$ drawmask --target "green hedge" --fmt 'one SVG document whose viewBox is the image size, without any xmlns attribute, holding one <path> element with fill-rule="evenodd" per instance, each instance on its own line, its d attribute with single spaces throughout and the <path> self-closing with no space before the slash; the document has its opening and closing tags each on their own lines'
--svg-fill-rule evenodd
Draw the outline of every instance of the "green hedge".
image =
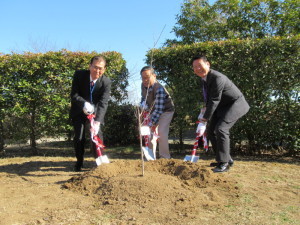
<svg viewBox="0 0 300 225">
<path fill-rule="evenodd" d="M 92 57 L 99 54 L 105 56 L 107 60 L 107 69 L 106 74 L 112 79 L 112 101 L 116 103 L 122 102 L 127 96 L 126 88 L 128 85 L 128 72 L 126 67 L 126 63 L 121 54 L 117 52 L 106 52 L 102 53 L 92 52 L 71 52 L 66 50 L 62 50 L 57 52 L 49 52 L 42 54 L 38 53 L 10 54 L 4 54 L 0 55 L 0 81 L 1 85 L 0 90 L 1 110 L 0 112 L 1 118 L 0 122 L 1 150 L 4 146 L 4 139 L 11 139 L 17 141 L 26 140 L 30 139 L 32 148 L 36 148 L 36 140 L 42 137 L 49 136 L 60 136 L 65 135 L 72 130 L 69 122 L 70 94 L 72 79 L 75 70 L 82 69 L 88 69 L 89 62 Z"/>
<path fill-rule="evenodd" d="M 206 54 L 211 63 L 211 67 L 227 75 L 241 90 L 244 94 L 251 107 L 249 113 L 238 122 L 232 130 L 232 145 L 234 150 L 250 151 L 250 153 L 259 153 L 263 149 L 287 149 L 291 155 L 299 154 L 300 138 L 300 109 L 299 105 L 300 77 L 300 66 L 299 45 L 300 35 L 292 37 L 284 38 L 279 37 L 255 40 L 231 40 L 216 42 L 197 43 L 190 45 L 176 46 L 159 49 L 151 49 L 147 54 L 147 63 L 152 64 L 158 75 L 158 79 L 164 81 L 172 93 L 176 109 L 176 116 L 173 123 L 174 134 L 178 136 L 195 121 L 200 109 L 201 102 L 203 103 L 199 78 L 193 72 L 191 65 L 191 59 L 197 54 Z M 247 148 L 241 148 L 245 142 Z"/>
</svg>

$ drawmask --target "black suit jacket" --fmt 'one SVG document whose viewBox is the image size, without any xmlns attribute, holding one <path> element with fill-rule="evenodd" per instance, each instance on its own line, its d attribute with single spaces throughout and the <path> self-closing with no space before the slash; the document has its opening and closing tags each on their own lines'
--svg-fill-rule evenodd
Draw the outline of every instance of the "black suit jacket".
<svg viewBox="0 0 300 225">
<path fill-rule="evenodd" d="M 106 113 L 111 90 L 111 82 L 109 78 L 104 75 L 98 78 L 96 83 L 92 94 L 92 98 L 93 102 L 91 102 L 90 93 L 90 70 L 81 70 L 75 72 L 73 79 L 71 93 L 71 105 L 70 116 L 72 120 L 78 117 L 84 116 L 83 109 L 85 102 L 89 102 L 95 106 L 95 121 L 99 121 L 104 124 L 104 117 Z"/>
<path fill-rule="evenodd" d="M 222 117 L 226 122 L 232 122 L 238 119 L 248 112 L 249 108 L 250 108 L 242 93 L 236 86 L 228 77 L 217 71 L 211 69 L 207 75 L 206 79 L 207 87 L 207 94 L 206 111 L 203 118 L 210 120 L 213 114 L 216 113 L 218 117 Z"/>
</svg>

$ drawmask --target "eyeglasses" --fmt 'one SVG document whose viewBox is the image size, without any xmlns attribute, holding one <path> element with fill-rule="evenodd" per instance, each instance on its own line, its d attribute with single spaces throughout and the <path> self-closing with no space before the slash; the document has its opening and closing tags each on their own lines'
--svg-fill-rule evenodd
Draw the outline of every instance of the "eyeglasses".
<svg viewBox="0 0 300 225">
<path fill-rule="evenodd" d="M 198 69 L 202 69 L 204 67 L 201 65 L 195 65 L 197 66 L 192 66 L 192 68 L 193 70 Z"/>
<path fill-rule="evenodd" d="M 100 67 L 92 65 L 93 69 L 102 71 L 105 70 L 105 67 Z"/>
</svg>

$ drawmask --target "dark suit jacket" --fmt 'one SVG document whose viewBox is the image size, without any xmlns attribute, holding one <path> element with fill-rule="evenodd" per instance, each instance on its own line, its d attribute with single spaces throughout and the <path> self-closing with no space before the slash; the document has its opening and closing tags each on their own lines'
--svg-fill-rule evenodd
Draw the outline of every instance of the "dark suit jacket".
<svg viewBox="0 0 300 225">
<path fill-rule="evenodd" d="M 207 96 L 206 111 L 203 118 L 210 120 L 213 114 L 216 113 L 218 117 L 222 117 L 226 122 L 232 122 L 238 119 L 248 112 L 249 108 L 250 108 L 242 93 L 228 77 L 217 71 L 211 69 L 207 76 L 206 80 L 207 86 Z"/>
<path fill-rule="evenodd" d="M 97 82 L 95 84 L 94 89 L 92 94 L 92 98 L 93 102 L 91 102 L 90 97 L 90 70 L 81 70 L 75 72 L 73 79 L 71 93 L 71 105 L 70 116 L 72 120 L 78 117 L 84 116 L 83 109 L 85 101 L 89 102 L 95 106 L 95 121 L 99 121 L 104 124 L 104 117 L 106 113 L 111 90 L 111 82 L 109 78 L 104 75 L 98 78 Z"/>
</svg>

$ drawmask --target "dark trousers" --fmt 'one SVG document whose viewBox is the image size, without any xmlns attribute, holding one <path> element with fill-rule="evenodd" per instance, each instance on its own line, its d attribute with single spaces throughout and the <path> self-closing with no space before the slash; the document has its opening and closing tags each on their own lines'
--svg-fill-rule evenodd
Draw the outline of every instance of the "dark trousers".
<svg viewBox="0 0 300 225">
<path fill-rule="evenodd" d="M 214 114 L 212 118 L 208 127 L 208 139 L 211 141 L 212 147 L 216 155 L 216 161 L 219 162 L 227 162 L 232 159 L 230 153 L 230 130 L 237 121 L 238 120 L 236 120 L 232 122 L 225 122 L 223 118 L 219 117 Z"/>
<path fill-rule="evenodd" d="M 75 155 L 77 160 L 77 164 L 78 166 L 82 166 L 84 158 L 85 148 L 86 139 L 85 135 L 87 128 L 89 131 L 90 127 L 89 120 L 85 117 L 87 116 L 82 116 L 74 119 L 73 118 L 74 133 L 75 133 L 73 141 L 74 143 Z M 96 158 L 96 148 L 94 143 L 92 142 L 90 143 L 91 149 L 91 150 L 95 158 Z M 98 134 L 103 141 L 103 135 L 100 127 Z M 90 135 L 90 133 L 88 130 L 88 134 Z"/>
</svg>

